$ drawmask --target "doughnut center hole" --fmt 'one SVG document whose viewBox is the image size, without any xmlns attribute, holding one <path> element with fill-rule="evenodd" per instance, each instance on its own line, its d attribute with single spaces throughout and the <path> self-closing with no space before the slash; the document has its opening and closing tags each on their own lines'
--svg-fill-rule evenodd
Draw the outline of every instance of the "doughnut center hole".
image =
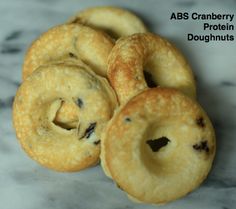
<svg viewBox="0 0 236 209">
<path fill-rule="evenodd" d="M 74 102 L 61 101 L 61 105 L 60 106 L 57 110 L 54 118 L 52 122 L 57 126 L 63 129 L 67 130 L 76 129 L 78 125 L 79 121 L 79 119 L 78 108 Z"/>
<path fill-rule="evenodd" d="M 149 70 L 145 70 L 143 71 L 144 77 L 148 87 L 151 88 L 157 87 L 158 85 L 154 80 L 154 79 L 151 73 L 149 72 L 147 71 Z"/>
<path fill-rule="evenodd" d="M 163 136 L 164 137 L 159 137 L 161 138 L 147 140 L 146 143 L 151 149 L 154 152 L 158 152 L 161 148 L 166 146 L 170 141 L 167 137 Z"/>
<path fill-rule="evenodd" d="M 58 121 L 57 121 L 54 119 L 53 123 L 57 126 L 63 129 L 68 130 L 69 130 L 76 128 L 72 126 L 66 123 L 65 123 Z"/>
<path fill-rule="evenodd" d="M 172 119 L 163 116 L 164 120 L 165 121 L 162 121 L 161 117 L 159 121 L 155 120 L 151 122 L 151 120 L 149 123 L 142 137 L 142 141 L 140 147 L 140 156 L 141 160 L 146 168 L 147 169 L 154 174 L 159 176 L 160 175 L 165 175 L 166 172 L 169 168 L 169 163 L 168 163 L 172 157 L 174 152 L 174 147 L 176 147 L 175 134 L 172 133 L 172 130 L 175 130 L 175 128 L 172 129 Z M 169 131 L 170 129 L 171 127 L 171 131 Z"/>
</svg>

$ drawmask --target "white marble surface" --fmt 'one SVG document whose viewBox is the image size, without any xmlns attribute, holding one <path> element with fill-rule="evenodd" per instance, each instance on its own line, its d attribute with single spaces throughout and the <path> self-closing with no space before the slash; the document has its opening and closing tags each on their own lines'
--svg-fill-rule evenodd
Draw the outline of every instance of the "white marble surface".
<svg viewBox="0 0 236 209">
<path fill-rule="evenodd" d="M 149 209 L 154 208 L 173 209 L 236 209 L 236 203 L 236 68 L 236 42 L 212 42 L 208 43 L 198 42 L 187 42 L 186 33 L 190 32 L 197 33 L 201 32 L 202 23 L 191 21 L 169 21 L 171 12 L 175 11 L 229 13 L 236 15 L 236 1 L 219 1 L 180 0 L 176 1 L 140 0 L 112 0 L 92 1 L 72 0 L 68 1 L 60 0 L 0 0 L 0 132 L 0 209 L 35 209 L 39 208 L 50 209 L 56 208 L 61 209 L 123 209 L 144 208 Z M 115 187 L 111 181 L 105 176 L 99 166 L 77 173 L 59 173 L 43 168 L 26 156 L 17 141 L 12 127 L 11 112 L 11 104 L 17 88 L 21 80 L 21 68 L 24 54 L 27 47 L 38 35 L 52 26 L 63 22 L 78 10 L 91 6 L 108 4 L 121 6 L 131 9 L 141 16 L 152 31 L 161 34 L 175 43 L 184 53 L 188 59 L 198 80 L 198 97 L 200 102 L 209 114 L 215 126 L 217 138 L 217 153 L 212 172 L 204 183 L 196 190 L 184 198 L 163 206 L 154 206 L 134 203 L 128 200 L 123 192 Z M 236 28 L 236 16 L 233 23 Z M 236 31 L 231 31 L 236 36 Z"/>
</svg>

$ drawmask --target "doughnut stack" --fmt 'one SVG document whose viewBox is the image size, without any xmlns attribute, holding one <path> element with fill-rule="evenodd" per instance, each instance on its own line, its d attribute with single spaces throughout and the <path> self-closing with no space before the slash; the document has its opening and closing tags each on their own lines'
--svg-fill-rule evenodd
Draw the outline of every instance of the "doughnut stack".
<svg viewBox="0 0 236 209">
<path fill-rule="evenodd" d="M 93 7 L 80 12 L 63 24 L 50 29 L 35 40 L 31 45 L 26 53 L 23 67 L 23 81 L 16 94 L 13 106 L 13 123 L 21 146 L 30 157 L 42 165 L 53 170 L 66 172 L 77 171 L 93 166 L 100 161 L 105 174 L 134 201 L 155 204 L 163 204 L 182 197 L 197 188 L 207 176 L 211 168 L 216 149 L 214 129 L 206 113 L 196 100 L 196 85 L 192 71 L 182 53 L 172 45 L 169 41 L 158 35 L 148 32 L 142 21 L 134 14 L 124 9 L 115 7 Z"/>
</svg>

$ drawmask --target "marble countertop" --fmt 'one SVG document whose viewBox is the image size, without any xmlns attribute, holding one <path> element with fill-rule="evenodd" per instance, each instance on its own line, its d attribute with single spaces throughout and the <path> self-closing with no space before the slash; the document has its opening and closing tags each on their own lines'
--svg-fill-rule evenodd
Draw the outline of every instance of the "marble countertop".
<svg viewBox="0 0 236 209">
<path fill-rule="evenodd" d="M 221 33 L 229 33 L 235 36 L 235 41 L 214 41 L 206 43 L 201 41 L 187 41 L 186 33 L 204 34 L 202 27 L 202 21 L 183 20 L 179 21 L 170 20 L 171 12 L 228 13 L 236 15 L 236 1 L 204 0 L 200 1 L 194 0 L 189 1 L 185 0 L 166 1 L 152 0 L 138 0 L 134 1 L 120 0 L 111 0 L 91 1 L 73 0 L 69 1 L 59 0 L 0 0 L 0 7 L 0 123 L 0 209 L 54 209 L 131 209 L 135 208 L 150 209 L 154 208 L 173 209 L 236 209 L 236 203 L 236 67 L 236 31 L 221 31 Z M 21 81 L 21 68 L 25 51 L 32 40 L 44 31 L 53 26 L 64 22 L 77 11 L 87 7 L 96 5 L 115 5 L 125 7 L 135 12 L 142 17 L 150 30 L 168 38 L 180 48 L 186 56 L 197 78 L 199 102 L 206 110 L 214 124 L 217 138 L 217 152 L 212 171 L 205 182 L 196 190 L 184 198 L 163 206 L 157 206 L 132 203 L 123 192 L 114 186 L 112 182 L 104 174 L 100 165 L 77 173 L 59 173 L 43 168 L 26 155 L 18 143 L 12 126 L 11 107 L 15 93 Z M 232 23 L 236 27 L 235 18 Z M 218 33 L 216 30 L 211 33 Z"/>
</svg>

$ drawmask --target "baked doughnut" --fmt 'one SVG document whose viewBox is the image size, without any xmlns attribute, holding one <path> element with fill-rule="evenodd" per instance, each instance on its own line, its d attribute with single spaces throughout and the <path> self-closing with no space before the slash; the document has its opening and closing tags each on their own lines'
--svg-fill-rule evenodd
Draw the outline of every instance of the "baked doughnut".
<svg viewBox="0 0 236 209">
<path fill-rule="evenodd" d="M 59 171 L 77 171 L 90 166 L 98 162 L 100 151 L 100 140 L 101 134 L 107 122 L 112 116 L 117 103 L 115 95 L 112 89 L 105 78 L 98 76 L 94 72 L 75 65 L 55 64 L 50 65 L 45 65 L 40 67 L 31 74 L 22 84 L 18 90 L 14 101 L 13 110 L 13 120 L 17 136 L 24 150 L 35 160 L 44 166 Z M 62 125 L 54 122 L 55 117 L 63 102 L 73 103 L 77 105 L 77 124 L 76 128 L 68 129 Z"/>
<path fill-rule="evenodd" d="M 136 15 L 129 11 L 118 7 L 106 6 L 102 6 L 100 7 L 95 7 L 89 8 L 79 12 L 73 17 L 69 20 L 69 23 L 78 23 L 86 25 L 95 29 L 99 29 L 108 33 L 112 38 L 116 39 L 122 36 L 125 36 L 130 35 L 136 33 L 142 33 L 148 31 L 143 23 Z"/>
<path fill-rule="evenodd" d="M 195 99 L 196 89 L 194 78 L 190 68 L 183 56 L 177 49 L 166 40 L 157 35 L 147 33 L 145 34 L 136 34 L 119 39 L 111 52 L 108 59 L 108 77 L 118 96 L 120 103 L 124 103 L 137 94 L 147 88 L 157 86 L 177 88 L 187 95 Z M 147 84 L 146 80 L 144 79 L 152 81 Z"/>
<path fill-rule="evenodd" d="M 207 115 L 197 102 L 175 89 L 158 87 L 145 90 L 133 98 L 120 109 L 109 123 L 105 133 L 102 138 L 102 165 L 105 165 L 106 171 L 120 187 L 131 196 L 142 202 L 158 204 L 165 203 L 176 199 L 182 197 L 199 186 L 201 182 L 205 179 L 211 167 L 215 153 L 215 136 L 213 127 Z"/>
<path fill-rule="evenodd" d="M 26 54 L 23 66 L 23 79 L 30 75 L 35 69 L 41 65 L 55 60 L 59 60 L 69 54 L 71 57 L 80 58 L 83 62 L 87 64 L 97 73 L 102 76 L 106 76 L 107 68 L 107 58 L 113 46 L 113 41 L 105 34 L 101 32 L 93 30 L 94 29 L 78 24 L 67 24 L 63 25 L 57 26 L 49 30 L 40 36 L 37 40 L 33 42 L 31 46 L 28 50 Z"/>
</svg>

